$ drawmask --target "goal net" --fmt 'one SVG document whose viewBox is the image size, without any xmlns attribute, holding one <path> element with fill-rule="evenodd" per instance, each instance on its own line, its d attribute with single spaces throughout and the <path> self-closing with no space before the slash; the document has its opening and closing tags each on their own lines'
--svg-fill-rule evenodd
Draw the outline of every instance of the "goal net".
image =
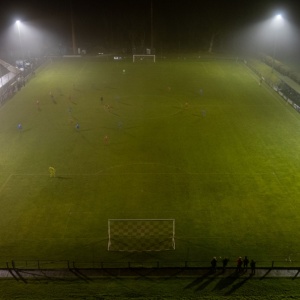
<svg viewBox="0 0 300 300">
<path fill-rule="evenodd" d="M 108 219 L 108 251 L 147 251 L 154 251 L 175 250 L 175 219 Z"/>
<path fill-rule="evenodd" d="M 156 56 L 154 55 L 133 55 L 133 60 L 134 64 L 136 62 L 156 62 Z"/>
</svg>

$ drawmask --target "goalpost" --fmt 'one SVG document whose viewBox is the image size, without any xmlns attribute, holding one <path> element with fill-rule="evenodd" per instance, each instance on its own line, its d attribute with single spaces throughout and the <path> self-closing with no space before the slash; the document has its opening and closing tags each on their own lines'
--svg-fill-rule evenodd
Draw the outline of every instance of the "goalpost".
<svg viewBox="0 0 300 300">
<path fill-rule="evenodd" d="M 152 62 L 152 60 L 155 64 L 156 60 L 156 56 L 154 55 L 133 55 L 133 62 L 142 61 L 148 61 Z"/>
<path fill-rule="evenodd" d="M 175 219 L 108 219 L 108 251 L 126 251 L 130 252 L 137 251 L 156 251 L 175 250 Z"/>
</svg>

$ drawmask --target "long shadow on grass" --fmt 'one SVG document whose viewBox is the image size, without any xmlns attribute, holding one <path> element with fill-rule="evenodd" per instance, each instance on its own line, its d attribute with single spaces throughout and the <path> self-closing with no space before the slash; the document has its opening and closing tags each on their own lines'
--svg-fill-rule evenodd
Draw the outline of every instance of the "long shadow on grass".
<svg viewBox="0 0 300 300">
<path fill-rule="evenodd" d="M 32 128 L 26 128 L 28 129 L 21 130 L 20 133 L 24 133 L 32 130 L 30 129 Z"/>
<path fill-rule="evenodd" d="M 92 281 L 92 279 L 87 276 L 80 271 L 81 270 L 74 268 L 76 269 L 69 269 L 71 273 L 72 273 L 77 277 L 82 280 L 88 283 L 90 281 Z"/>
<path fill-rule="evenodd" d="M 298 276 L 300 272 L 300 268 L 298 271 L 297 269 L 297 272 L 292 279 L 295 280 Z"/>
<path fill-rule="evenodd" d="M 241 281 L 232 286 L 232 287 L 229 291 L 225 293 L 225 296 L 228 296 L 235 292 L 236 290 L 240 288 L 251 278 L 252 278 L 253 275 L 251 273 L 250 275 L 246 277 Z"/>
<path fill-rule="evenodd" d="M 157 283 L 156 277 L 159 276 L 161 281 L 166 281 L 170 279 L 176 278 L 178 275 L 182 273 L 182 269 L 166 270 L 168 271 L 163 270 L 140 268 L 133 268 L 128 271 L 132 275 L 136 275 L 139 277 L 135 280 L 146 280 L 152 282 Z M 152 275 L 156 275 L 153 278 Z"/>
<path fill-rule="evenodd" d="M 207 271 L 209 272 L 204 273 L 201 277 L 197 278 L 192 282 L 185 287 L 184 289 L 190 289 L 196 286 L 197 286 L 207 278 L 211 273 L 211 271 Z"/>
<path fill-rule="evenodd" d="M 135 288 L 137 287 L 132 285 L 130 286 L 126 283 L 127 281 L 122 278 L 117 274 L 115 274 L 107 269 L 104 269 L 105 273 L 109 275 L 111 278 L 109 280 L 113 279 L 115 283 L 116 283 L 121 286 L 121 287 L 126 289 L 130 291 L 131 294 L 132 292 L 132 297 L 136 298 L 136 290 L 138 290 L 138 288 Z M 138 296 L 140 296 L 139 294 Z"/>
<path fill-rule="evenodd" d="M 259 279 L 262 280 L 266 277 L 267 277 L 269 273 L 270 273 L 272 269 L 270 269 L 272 268 L 268 269 L 266 273 Z"/>
<path fill-rule="evenodd" d="M 85 129 L 80 129 L 80 132 L 91 131 L 93 129 L 87 128 Z"/>
<path fill-rule="evenodd" d="M 199 291 L 204 289 L 215 280 L 218 275 L 217 273 L 210 273 L 214 275 L 212 276 L 207 278 L 207 280 L 203 282 L 200 286 L 196 288 L 196 291 Z"/>
<path fill-rule="evenodd" d="M 8 270 L 11 275 L 15 280 L 19 281 L 18 275 L 17 277 L 15 274 L 16 273 L 12 271 L 14 270 L 9 269 Z"/>
<path fill-rule="evenodd" d="M 109 113 L 116 116 L 121 117 L 120 115 L 114 112 L 110 111 L 109 112 Z"/>
<path fill-rule="evenodd" d="M 68 180 L 72 179 L 72 177 L 60 176 L 56 176 L 57 179 L 63 179 Z"/>
<path fill-rule="evenodd" d="M 221 279 L 220 280 L 216 286 L 215 286 L 214 290 L 221 290 L 233 284 L 235 280 L 239 278 L 239 277 L 237 273 L 235 272 L 233 273 L 232 273 L 228 276 Z"/>
<path fill-rule="evenodd" d="M 24 283 L 28 283 L 27 282 L 25 279 L 20 273 L 17 269 L 15 269 L 13 270 L 16 275 L 17 273 L 17 277 L 23 281 Z M 12 272 L 10 269 L 11 273 L 12 275 Z M 15 275 L 14 277 L 16 278 Z"/>
<path fill-rule="evenodd" d="M 48 281 L 57 282 L 67 282 L 73 280 L 73 279 L 68 278 L 64 276 L 60 277 L 61 276 L 49 276 L 49 274 L 47 270 L 42 270 L 40 271 L 41 275 L 41 276 L 45 277 L 40 279 L 43 280 L 46 278 Z M 37 279 L 36 275 L 35 278 L 36 279 Z M 51 275 L 51 272 L 50 273 Z"/>
</svg>

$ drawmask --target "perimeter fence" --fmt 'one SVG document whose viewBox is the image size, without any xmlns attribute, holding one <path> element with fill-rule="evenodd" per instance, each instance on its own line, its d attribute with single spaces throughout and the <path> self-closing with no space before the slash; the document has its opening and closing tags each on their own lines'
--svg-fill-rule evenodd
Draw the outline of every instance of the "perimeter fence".
<svg viewBox="0 0 300 300">
<path fill-rule="evenodd" d="M 245 65 L 250 69 L 258 76 L 261 81 L 265 83 L 269 86 L 275 91 L 289 104 L 297 111 L 300 112 L 300 93 L 298 92 L 294 89 L 287 83 L 283 80 L 281 79 L 277 82 L 276 83 L 269 78 L 264 77 L 263 74 L 252 65 L 246 60 L 244 60 Z"/>
<path fill-rule="evenodd" d="M 12 261 L 0 262 L 0 269 L 41 270 L 70 269 L 142 269 L 168 269 L 172 268 L 181 269 L 208 269 L 211 267 L 210 262 L 204 261 L 130 261 L 108 262 L 102 261 L 84 262 L 68 260 L 10 260 Z M 256 261 L 256 268 L 259 269 L 295 269 L 300 270 L 300 261 L 288 261 Z M 236 260 L 229 260 L 226 269 L 236 269 Z M 223 269 L 222 262 L 221 260 L 217 262 L 217 269 Z"/>
<path fill-rule="evenodd" d="M 0 105 L 2 105 L 8 100 L 14 96 L 17 92 L 21 90 L 29 80 L 35 76 L 36 71 L 48 62 L 50 60 L 47 58 L 42 58 L 40 59 L 36 59 L 32 65 L 32 68 L 28 69 L 26 69 L 23 71 L 19 71 L 18 73 L 14 73 L 10 72 L 1 77 L 0 78 Z"/>
</svg>

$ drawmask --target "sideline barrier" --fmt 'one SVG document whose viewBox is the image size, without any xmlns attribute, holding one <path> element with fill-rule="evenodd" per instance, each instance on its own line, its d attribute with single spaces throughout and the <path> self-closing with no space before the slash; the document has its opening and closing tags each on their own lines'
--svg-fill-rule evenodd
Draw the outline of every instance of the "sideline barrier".
<svg viewBox="0 0 300 300">
<path fill-rule="evenodd" d="M 67 260 L 12 260 L 5 263 L 0 261 L 0 269 L 20 269 L 18 270 L 27 269 L 45 270 L 66 269 L 211 269 L 210 262 L 204 261 L 150 261 L 106 262 L 97 261 L 91 262 L 79 262 Z M 256 269 L 284 269 L 289 270 L 296 269 L 300 269 L 300 261 L 256 261 Z M 226 269 L 236 269 L 236 259 L 229 261 Z M 217 262 L 217 269 L 223 269 L 221 260 Z M 250 262 L 247 269 L 250 270 Z"/>
<path fill-rule="evenodd" d="M 284 100 L 293 107 L 296 111 L 300 112 L 300 94 L 291 87 L 285 82 L 281 79 L 280 78 L 280 83 L 279 85 L 275 84 L 269 79 L 263 77 L 261 73 L 257 70 L 249 63 L 245 60 L 244 59 L 244 64 L 252 71 L 270 87 L 281 96 L 282 99 Z"/>
</svg>

